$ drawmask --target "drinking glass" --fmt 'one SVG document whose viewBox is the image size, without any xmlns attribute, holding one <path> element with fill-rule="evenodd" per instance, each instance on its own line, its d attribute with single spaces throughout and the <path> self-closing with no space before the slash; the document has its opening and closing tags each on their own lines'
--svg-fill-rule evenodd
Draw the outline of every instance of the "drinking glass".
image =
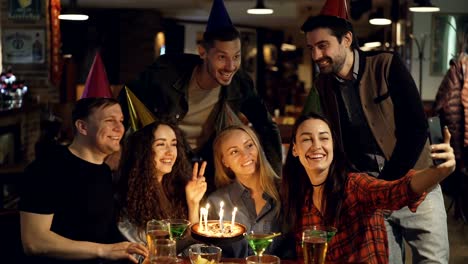
<svg viewBox="0 0 468 264">
<path fill-rule="evenodd" d="M 150 260 L 151 264 L 172 264 L 176 263 L 177 259 L 176 256 L 176 243 L 174 240 L 168 239 L 156 239 L 152 240 L 153 247 L 151 251 L 150 252 Z"/>
<path fill-rule="evenodd" d="M 264 254 L 265 255 L 260 256 L 254 255 L 256 256 L 248 256 L 246 259 L 246 264 L 280 264 L 280 260 L 277 256 Z"/>
<path fill-rule="evenodd" d="M 162 220 L 158 220 L 152 219 L 147 222 L 146 229 L 146 239 L 149 251 L 153 251 L 153 240 L 158 239 L 170 239 L 170 224 L 168 221 Z"/>
<path fill-rule="evenodd" d="M 166 219 L 165 221 L 169 222 L 170 224 L 170 230 L 171 238 L 175 240 L 179 240 L 184 234 L 189 225 L 191 224 L 190 221 L 183 219 Z M 175 260 L 179 263 L 184 261 L 180 257 Z"/>
<path fill-rule="evenodd" d="M 324 264 L 326 256 L 327 248 L 327 232 L 323 230 L 306 229 L 302 234 L 302 244 L 304 259 L 304 264 Z"/>
<path fill-rule="evenodd" d="M 219 247 L 202 244 L 194 244 L 189 247 L 189 257 L 192 264 L 217 264 L 220 262 L 222 250 Z"/>
<path fill-rule="evenodd" d="M 253 250 L 254 251 L 256 256 L 262 256 L 263 253 L 273 240 L 273 238 L 280 235 L 280 233 L 275 233 L 271 232 L 265 233 L 254 233 L 252 230 L 250 233 L 246 235 L 246 238 L 250 246 Z"/>
<path fill-rule="evenodd" d="M 169 222 L 170 224 L 170 229 L 171 237 L 176 240 L 180 239 L 184 234 L 188 226 L 191 224 L 190 221 L 183 219 L 166 219 L 165 221 Z"/>
<path fill-rule="evenodd" d="M 327 243 L 330 242 L 330 241 L 336 233 L 338 229 L 332 226 L 318 225 L 313 225 L 308 227 L 307 228 L 307 229 L 318 230 L 322 230 L 327 232 Z"/>
</svg>

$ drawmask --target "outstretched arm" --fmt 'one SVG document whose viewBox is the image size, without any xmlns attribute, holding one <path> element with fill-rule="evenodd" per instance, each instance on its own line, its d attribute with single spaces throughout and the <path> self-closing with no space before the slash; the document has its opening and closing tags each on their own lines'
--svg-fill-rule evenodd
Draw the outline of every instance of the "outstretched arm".
<svg viewBox="0 0 468 264">
<path fill-rule="evenodd" d="M 77 241 L 66 238 L 50 230 L 54 214 L 45 215 L 43 214 L 38 214 L 20 211 L 21 235 L 22 243 L 26 254 L 31 255 L 37 255 L 50 257 L 54 258 L 75 260 L 82 259 L 89 259 L 100 258 L 112 260 L 127 259 L 135 263 L 139 263 L 133 254 L 139 254 L 146 257 L 148 254 L 147 248 L 140 244 L 128 242 L 123 242 L 112 244 L 103 244 L 84 241 Z"/>
<path fill-rule="evenodd" d="M 449 131 L 447 127 L 444 127 L 444 143 L 440 144 L 431 145 L 431 155 L 433 159 L 440 159 L 446 161 L 436 166 L 435 166 L 416 172 L 412 178 L 410 184 L 411 189 L 416 193 L 420 194 L 430 189 L 449 175 L 454 171 L 456 163 L 453 149 L 450 145 L 450 140 L 451 136 Z"/>
</svg>

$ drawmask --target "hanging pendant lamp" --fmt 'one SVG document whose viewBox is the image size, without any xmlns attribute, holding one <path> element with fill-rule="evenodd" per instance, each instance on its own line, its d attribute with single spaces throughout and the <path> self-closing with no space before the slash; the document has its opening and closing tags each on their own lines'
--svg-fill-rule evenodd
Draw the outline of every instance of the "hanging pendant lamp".
<svg viewBox="0 0 468 264">
<path fill-rule="evenodd" d="M 414 0 L 415 3 L 416 4 L 408 8 L 412 12 L 439 12 L 440 10 L 440 8 L 436 6 L 433 5 L 430 0 Z"/>
<path fill-rule="evenodd" d="M 70 4 L 66 11 L 67 12 L 63 12 L 59 15 L 59 19 L 61 20 L 65 20 L 82 21 L 86 20 L 90 17 L 89 16 L 79 11 L 77 7 L 77 0 L 70 0 Z"/>
<path fill-rule="evenodd" d="M 271 14 L 274 12 L 273 9 L 269 8 L 266 7 L 263 1 L 264 0 L 257 0 L 256 3 L 255 7 L 253 8 L 248 9 L 247 12 L 248 14 L 263 15 Z"/>
</svg>

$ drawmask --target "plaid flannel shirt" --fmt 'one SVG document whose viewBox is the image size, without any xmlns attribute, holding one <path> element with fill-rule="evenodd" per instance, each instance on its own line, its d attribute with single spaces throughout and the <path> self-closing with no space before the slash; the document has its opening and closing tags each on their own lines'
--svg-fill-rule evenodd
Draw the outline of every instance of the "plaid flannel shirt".
<svg viewBox="0 0 468 264">
<path fill-rule="evenodd" d="M 369 264 L 378 263 L 388 263 L 388 244 L 386 231 L 384 221 L 383 209 L 396 210 L 408 205 L 411 211 L 415 212 L 418 205 L 424 200 L 426 193 L 419 195 L 412 191 L 409 184 L 414 171 L 410 171 L 407 175 L 400 179 L 395 181 L 389 181 L 379 180 L 366 174 L 358 173 L 349 173 L 345 188 L 345 196 L 343 202 L 340 219 L 336 225 L 338 231 L 328 244 L 327 257 L 327 261 L 340 263 L 347 262 L 365 262 Z M 300 227 L 296 231 L 296 251 L 299 258 L 302 259 L 302 250 L 301 246 L 302 232 L 307 226 L 324 224 L 322 216 L 320 212 L 313 204 L 308 194 L 302 212 L 302 222 Z"/>
</svg>

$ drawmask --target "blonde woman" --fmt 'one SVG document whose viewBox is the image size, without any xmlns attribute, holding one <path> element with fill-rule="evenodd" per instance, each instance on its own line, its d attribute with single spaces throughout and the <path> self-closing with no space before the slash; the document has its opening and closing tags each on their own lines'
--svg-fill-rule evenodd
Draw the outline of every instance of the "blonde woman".
<svg viewBox="0 0 468 264">
<path fill-rule="evenodd" d="M 214 152 L 215 180 L 217 190 L 208 197 L 210 219 L 218 219 L 221 200 L 224 204 L 225 219 L 230 220 L 232 211 L 237 207 L 236 221 L 246 226 L 248 232 L 253 231 L 257 233 L 280 232 L 281 228 L 280 220 L 281 202 L 279 192 L 279 176 L 275 173 L 267 159 L 256 135 L 248 126 L 230 126 L 222 131 L 215 139 L 213 147 Z M 243 257 L 254 254 L 243 239 L 242 241 L 223 247 L 223 257 Z M 283 252 L 278 250 L 281 239 L 275 239 L 265 253 L 278 255 Z"/>
</svg>

